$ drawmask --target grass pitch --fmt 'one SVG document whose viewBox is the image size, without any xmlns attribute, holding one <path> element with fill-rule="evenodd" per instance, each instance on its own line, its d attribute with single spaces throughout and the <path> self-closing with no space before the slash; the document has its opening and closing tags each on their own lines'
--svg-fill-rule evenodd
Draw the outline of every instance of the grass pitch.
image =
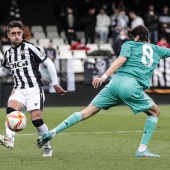
<svg viewBox="0 0 170 170">
<path fill-rule="evenodd" d="M 93 117 L 85 121 L 83 121 L 68 129 L 59 134 L 52 139 L 51 144 L 53 148 L 53 157 L 42 158 L 43 149 L 38 149 L 35 144 L 37 137 L 36 130 L 31 123 L 28 112 L 26 115 L 28 119 L 27 128 L 21 132 L 18 132 L 15 139 L 15 149 L 10 151 L 0 145 L 0 170 L 15 170 L 13 169 L 21 170 L 97 170 L 169 170 L 170 168 L 170 134 L 170 105 L 161 105 L 160 108 L 162 112 L 155 132 L 149 144 L 148 148 L 152 152 L 161 156 L 160 158 L 135 158 L 134 155 L 139 145 L 141 138 L 146 116 L 144 113 L 134 116 L 131 110 L 126 106 L 120 106 L 113 108 L 108 111 L 102 111 Z M 44 113 L 44 120 L 50 129 L 52 129 L 72 113 L 83 109 L 83 107 L 58 107 L 56 108 L 45 108 Z M 5 109 L 0 109 L 0 134 L 5 135 L 4 123 L 5 117 Z"/>
</svg>

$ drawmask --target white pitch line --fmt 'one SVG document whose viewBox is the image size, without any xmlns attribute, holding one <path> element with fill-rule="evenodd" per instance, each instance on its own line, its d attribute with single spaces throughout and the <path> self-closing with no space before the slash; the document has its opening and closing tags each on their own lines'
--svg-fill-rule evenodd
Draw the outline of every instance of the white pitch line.
<svg viewBox="0 0 170 170">
<path fill-rule="evenodd" d="M 137 131 L 109 131 L 103 132 L 105 131 L 101 132 L 81 132 L 67 133 L 58 133 L 61 135 L 76 135 L 91 134 L 105 134 L 120 133 L 140 133 L 144 132 L 139 130 Z M 16 132 L 16 135 L 21 136 L 33 136 L 38 134 L 17 134 Z"/>
</svg>

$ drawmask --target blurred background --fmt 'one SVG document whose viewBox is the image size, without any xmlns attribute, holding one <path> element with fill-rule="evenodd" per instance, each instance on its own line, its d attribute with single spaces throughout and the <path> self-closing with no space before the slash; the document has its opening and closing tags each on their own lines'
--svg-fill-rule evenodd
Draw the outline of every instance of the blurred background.
<svg viewBox="0 0 170 170">
<path fill-rule="evenodd" d="M 24 38 L 38 46 L 55 64 L 59 79 L 60 85 L 69 92 L 66 96 L 60 97 L 54 94 L 54 92 L 48 71 L 43 64 L 39 65 L 42 76 L 42 80 L 46 94 L 47 106 L 56 106 L 85 105 L 89 103 L 91 99 L 95 96 L 100 89 L 94 91 L 91 86 L 91 82 L 93 78 L 101 76 L 110 65 L 119 55 L 121 46 L 127 39 L 126 34 L 128 29 L 132 28 L 140 24 L 144 25 L 149 29 L 150 33 L 149 37 L 151 43 L 170 48 L 170 13 L 169 11 L 170 1 L 166 0 L 156 0 L 158 1 L 149 0 L 145 1 L 141 0 L 59 0 L 31 0 L 27 1 L 19 0 L 1 0 L 0 3 L 0 60 L 3 60 L 5 51 L 10 47 L 10 42 L 6 35 L 6 28 L 8 23 L 13 20 L 17 20 L 22 21 L 24 28 Z M 162 59 L 155 71 L 151 83 L 151 89 L 147 92 L 159 103 L 168 103 L 170 96 L 170 59 Z M 0 99 L 1 107 L 5 107 L 7 100 L 12 88 L 13 82 L 13 78 L 10 74 L 0 79 Z"/>
</svg>

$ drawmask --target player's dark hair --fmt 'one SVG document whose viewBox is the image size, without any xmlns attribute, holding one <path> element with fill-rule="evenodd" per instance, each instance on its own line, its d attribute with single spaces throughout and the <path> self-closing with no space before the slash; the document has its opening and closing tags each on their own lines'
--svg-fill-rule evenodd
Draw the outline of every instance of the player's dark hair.
<svg viewBox="0 0 170 170">
<path fill-rule="evenodd" d="M 7 32 L 9 32 L 10 28 L 17 27 L 21 28 L 22 31 L 23 29 L 23 24 L 19 21 L 12 21 L 8 24 L 7 28 Z"/>
<path fill-rule="evenodd" d="M 144 41 L 148 42 L 148 39 L 149 31 L 146 27 L 142 25 L 139 25 L 130 30 L 128 30 L 127 35 L 130 40 L 134 40 L 137 35 L 139 36 L 139 41 Z"/>
</svg>

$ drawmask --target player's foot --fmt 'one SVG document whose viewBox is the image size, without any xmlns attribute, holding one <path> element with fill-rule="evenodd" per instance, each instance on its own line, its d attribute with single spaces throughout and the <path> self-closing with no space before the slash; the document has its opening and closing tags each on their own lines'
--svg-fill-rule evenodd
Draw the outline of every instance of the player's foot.
<svg viewBox="0 0 170 170">
<path fill-rule="evenodd" d="M 135 156 L 138 157 L 160 157 L 160 156 L 152 153 L 148 150 L 146 150 L 142 152 L 136 151 L 136 152 Z"/>
<path fill-rule="evenodd" d="M 14 146 L 14 143 L 10 138 L 2 136 L 1 134 L 0 136 L 0 144 L 4 146 L 10 150 L 12 150 Z"/>
<path fill-rule="evenodd" d="M 44 152 L 42 156 L 44 157 L 48 157 L 52 156 L 53 151 L 52 150 L 51 148 L 44 148 Z"/>
<path fill-rule="evenodd" d="M 46 132 L 40 136 L 37 140 L 37 147 L 40 148 L 46 143 L 54 137 L 55 133 L 54 131 L 48 131 L 50 132 Z"/>
</svg>

